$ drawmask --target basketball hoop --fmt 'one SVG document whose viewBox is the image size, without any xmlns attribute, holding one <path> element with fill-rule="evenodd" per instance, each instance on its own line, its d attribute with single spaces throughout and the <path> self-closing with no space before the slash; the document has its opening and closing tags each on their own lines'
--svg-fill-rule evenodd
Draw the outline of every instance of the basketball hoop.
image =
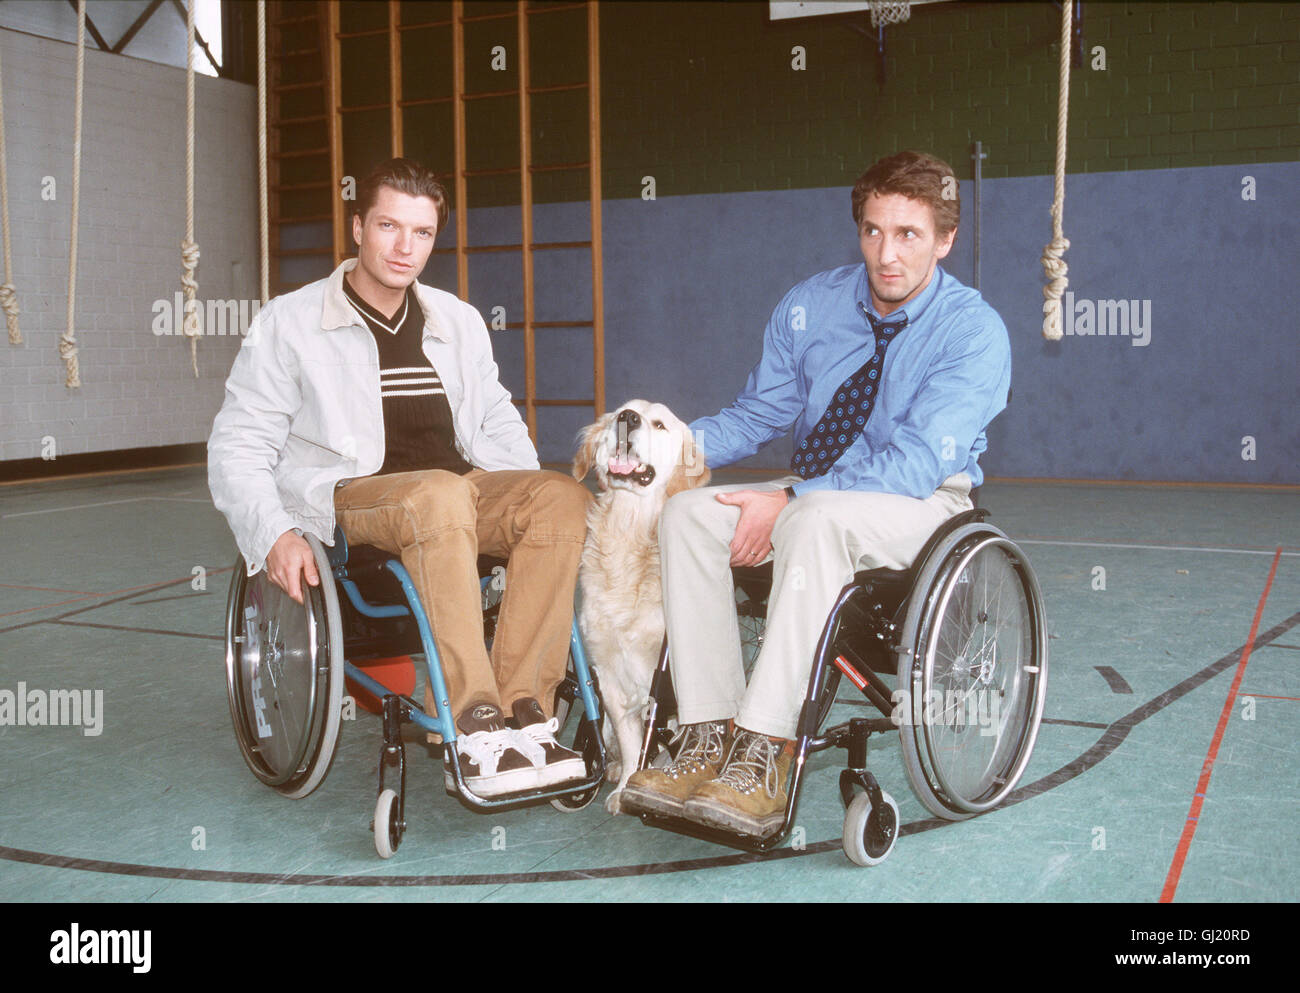
<svg viewBox="0 0 1300 993">
<path fill-rule="evenodd" d="M 872 27 L 877 28 L 891 24 L 904 22 L 910 19 L 911 4 L 906 0 L 869 0 L 869 7 Z"/>
</svg>

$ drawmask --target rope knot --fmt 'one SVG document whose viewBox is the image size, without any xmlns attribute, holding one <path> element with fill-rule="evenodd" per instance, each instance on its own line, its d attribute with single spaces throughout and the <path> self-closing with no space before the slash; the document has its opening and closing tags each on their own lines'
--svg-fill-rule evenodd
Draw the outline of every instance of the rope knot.
<svg viewBox="0 0 1300 993">
<path fill-rule="evenodd" d="M 195 298 L 198 284 L 194 274 L 200 258 L 199 245 L 188 237 L 183 240 L 181 248 L 183 265 L 181 277 L 184 293 L 184 310 L 183 333 L 190 338 L 192 366 L 196 378 L 200 377 L 197 362 L 197 347 L 198 339 L 202 334 L 201 311 Z"/>
<path fill-rule="evenodd" d="M 74 338 L 70 333 L 65 332 L 59 337 L 58 348 L 61 357 L 65 362 L 67 367 L 66 386 L 70 388 L 79 388 L 81 384 L 79 373 L 78 348 Z"/>
<path fill-rule="evenodd" d="M 0 306 L 5 312 L 10 344 L 21 344 L 23 339 L 18 324 L 19 306 L 17 301 L 15 288 L 10 283 L 0 284 Z"/>
<path fill-rule="evenodd" d="M 1045 273 L 1050 281 L 1043 289 L 1044 298 L 1043 311 L 1044 315 L 1043 335 L 1046 340 L 1055 341 L 1062 338 L 1062 312 L 1061 299 L 1068 285 L 1068 266 L 1062 256 L 1070 245 L 1069 240 L 1057 235 L 1045 248 L 1041 260 Z"/>
</svg>

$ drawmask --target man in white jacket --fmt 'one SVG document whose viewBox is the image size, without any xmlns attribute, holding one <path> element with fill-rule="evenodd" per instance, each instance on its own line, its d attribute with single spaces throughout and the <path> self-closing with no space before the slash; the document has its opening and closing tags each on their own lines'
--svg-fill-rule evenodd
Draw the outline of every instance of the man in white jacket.
<svg viewBox="0 0 1300 993">
<path fill-rule="evenodd" d="M 251 574 L 265 567 L 271 580 L 300 603 L 303 583 L 322 582 L 302 531 L 331 544 L 336 520 L 350 542 L 375 545 L 400 556 L 421 597 L 442 660 L 466 783 L 479 795 L 494 796 L 560 783 L 586 775 L 582 758 L 555 742 L 550 706 L 566 669 L 574 590 L 586 529 L 587 491 L 565 474 L 540 470 L 535 448 L 499 376 L 481 314 L 454 295 L 416 283 L 448 214 L 446 192 L 429 170 L 409 160 L 393 159 L 378 166 L 359 187 L 352 226 L 359 253 L 326 278 L 274 299 L 259 312 L 232 368 L 209 442 L 209 482 L 215 504 L 226 516 Z M 484 642 L 476 561 L 479 553 L 508 557 L 506 587 L 490 660 Z M 505 727 L 507 708 L 521 729 Z M 434 697 L 426 686 L 426 708 L 433 713 Z"/>
</svg>

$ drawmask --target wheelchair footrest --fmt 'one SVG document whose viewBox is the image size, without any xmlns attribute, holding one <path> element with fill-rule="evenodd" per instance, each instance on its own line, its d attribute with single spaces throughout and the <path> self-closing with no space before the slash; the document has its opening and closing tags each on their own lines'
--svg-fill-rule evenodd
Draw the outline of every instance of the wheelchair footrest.
<svg viewBox="0 0 1300 993">
<path fill-rule="evenodd" d="M 478 811 L 495 811 L 527 806 L 538 802 L 578 796 L 599 790 L 604 780 L 605 768 L 604 749 L 597 732 L 596 738 L 587 737 L 581 748 L 587 767 L 587 775 L 580 780 L 486 798 L 475 794 L 466 784 L 454 743 L 444 743 L 444 773 L 451 781 L 445 785 L 448 795 L 455 796 L 470 809 Z"/>
<path fill-rule="evenodd" d="M 790 834 L 789 828 L 785 826 L 766 836 L 744 835 L 710 827 L 688 819 L 657 814 L 636 812 L 637 816 L 647 825 L 744 851 L 759 853 L 766 853 L 782 845 Z"/>
<path fill-rule="evenodd" d="M 482 812 L 512 809 L 532 805 L 538 802 L 572 796 L 599 789 L 604 779 L 603 770 L 597 775 L 590 775 L 582 780 L 492 797 L 482 797 L 472 792 L 458 772 L 454 772 L 452 784 L 446 787 L 447 794 L 456 797 L 469 809 Z"/>
</svg>

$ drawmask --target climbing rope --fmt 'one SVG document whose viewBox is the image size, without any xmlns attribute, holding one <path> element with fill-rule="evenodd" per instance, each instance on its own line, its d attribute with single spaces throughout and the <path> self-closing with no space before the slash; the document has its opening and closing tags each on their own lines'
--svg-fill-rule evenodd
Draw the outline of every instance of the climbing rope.
<svg viewBox="0 0 1300 993">
<path fill-rule="evenodd" d="M 1044 287 L 1043 322 L 1043 337 L 1054 342 L 1062 337 L 1062 297 L 1068 284 L 1067 273 L 1069 268 L 1062 257 L 1071 244 L 1063 235 L 1063 216 L 1069 86 L 1071 56 L 1072 0 L 1062 0 L 1062 27 L 1060 47 L 1060 68 L 1054 197 L 1051 211 L 1053 223 L 1053 238 L 1045 248 L 1041 261 L 1049 283 Z"/>
<path fill-rule="evenodd" d="M 184 294 L 184 334 L 190 338 L 192 365 L 195 377 L 199 377 L 197 361 L 197 346 L 201 328 L 196 297 L 198 283 L 195 274 L 200 255 L 199 247 L 194 238 L 194 90 L 195 83 L 193 57 L 195 42 L 195 0 L 187 0 L 187 136 L 186 159 L 186 232 L 182 247 L 182 282 Z"/>
<path fill-rule="evenodd" d="M 266 43 L 265 0 L 258 0 L 257 9 L 258 39 L 258 117 L 259 139 L 259 200 L 260 250 L 260 302 L 264 306 L 269 298 L 269 255 L 268 210 L 267 146 L 266 97 Z"/>
<path fill-rule="evenodd" d="M 4 119 L 3 115 L 2 76 L 0 76 L 0 209 L 3 232 L 3 247 L 5 274 L 4 284 L 0 284 L 0 303 L 5 313 L 10 344 L 22 344 L 22 338 L 18 323 L 19 309 L 12 280 L 11 240 L 9 207 L 8 203 Z"/>
<path fill-rule="evenodd" d="M 79 205 L 79 184 L 81 157 L 82 113 L 84 82 L 85 28 L 86 19 L 85 0 L 78 0 L 78 33 L 75 90 L 73 181 L 69 275 L 66 330 L 61 336 L 58 344 L 59 352 L 66 365 L 66 388 L 76 389 L 81 387 L 77 347 L 75 337 L 75 299 Z"/>
</svg>

